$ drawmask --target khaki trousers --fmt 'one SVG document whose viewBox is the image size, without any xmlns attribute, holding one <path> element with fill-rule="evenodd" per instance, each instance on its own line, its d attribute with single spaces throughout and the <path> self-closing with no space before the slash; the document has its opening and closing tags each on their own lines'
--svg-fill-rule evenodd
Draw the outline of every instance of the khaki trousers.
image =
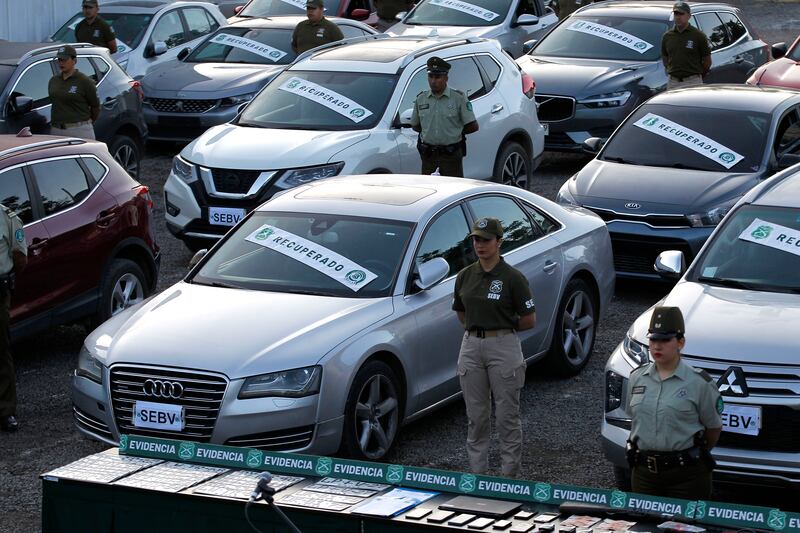
<svg viewBox="0 0 800 533">
<path fill-rule="evenodd" d="M 703 79 L 701 75 L 696 75 L 685 78 L 681 81 L 671 76 L 668 76 L 667 90 L 670 90 L 679 88 L 695 86 L 703 84 Z"/>
<path fill-rule="evenodd" d="M 51 127 L 51 135 L 55 135 L 73 137 L 94 140 L 96 139 L 92 123 L 65 129 Z"/>
<path fill-rule="evenodd" d="M 517 477 L 521 468 L 522 432 L 519 408 L 520 390 L 525 382 L 525 365 L 518 336 L 512 333 L 496 337 L 479 338 L 465 333 L 462 342 L 458 362 L 458 371 L 468 419 L 468 427 L 466 445 L 471 471 L 477 474 L 485 474 L 488 469 L 488 452 L 490 440 L 490 420 L 492 399 L 494 400 L 496 425 L 500 440 L 501 464 L 502 476 Z"/>
<path fill-rule="evenodd" d="M 16 414 L 16 383 L 14 363 L 9 349 L 10 295 L 8 292 L 0 293 L 0 417 L 5 417 Z"/>
</svg>

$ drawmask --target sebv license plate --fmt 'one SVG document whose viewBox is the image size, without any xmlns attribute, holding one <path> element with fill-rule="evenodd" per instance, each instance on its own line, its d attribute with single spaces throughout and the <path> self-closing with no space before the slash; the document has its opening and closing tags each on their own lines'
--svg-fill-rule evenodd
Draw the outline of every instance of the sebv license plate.
<svg viewBox="0 0 800 533">
<path fill-rule="evenodd" d="M 726 403 L 723 412 L 721 416 L 723 424 L 722 430 L 728 432 L 756 436 L 758 435 L 761 428 L 761 407 Z"/>
<path fill-rule="evenodd" d="M 135 401 L 133 421 L 135 427 L 140 428 L 155 429 L 177 431 L 182 431 L 185 426 L 185 408 L 179 405 L 155 403 L 144 401 Z"/>
<path fill-rule="evenodd" d="M 233 226 L 241 220 L 246 214 L 246 210 L 241 208 L 209 207 L 209 223 L 211 224 L 225 226 Z"/>
</svg>

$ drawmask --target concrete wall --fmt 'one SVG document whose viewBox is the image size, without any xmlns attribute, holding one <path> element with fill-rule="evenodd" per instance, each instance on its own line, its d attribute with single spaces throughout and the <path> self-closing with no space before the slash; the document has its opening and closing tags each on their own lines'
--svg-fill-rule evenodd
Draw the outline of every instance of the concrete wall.
<svg viewBox="0 0 800 533">
<path fill-rule="evenodd" d="M 0 0 L 0 39 L 15 41 L 40 42 L 56 31 L 68 18 L 81 10 L 81 0 Z"/>
</svg>

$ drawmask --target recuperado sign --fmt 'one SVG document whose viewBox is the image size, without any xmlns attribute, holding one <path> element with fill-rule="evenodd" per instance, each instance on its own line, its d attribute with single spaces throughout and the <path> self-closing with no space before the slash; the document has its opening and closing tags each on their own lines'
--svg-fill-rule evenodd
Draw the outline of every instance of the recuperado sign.
<svg viewBox="0 0 800 533">
<path fill-rule="evenodd" d="M 244 50 L 264 57 L 274 62 L 278 61 L 287 54 L 286 52 L 256 41 L 242 37 L 237 36 L 224 33 L 220 33 L 211 41 L 214 43 Z"/>
<path fill-rule="evenodd" d="M 300 262 L 320 272 L 356 292 L 375 279 L 377 275 L 354 262 L 323 246 L 268 224 L 264 224 L 245 239 L 250 242 L 276 251 Z"/>
<path fill-rule="evenodd" d="M 626 32 L 601 24 L 584 21 L 575 21 L 565 29 L 572 31 L 580 32 L 602 38 L 635 51 L 642 54 L 654 47 L 652 44 Z"/>
<path fill-rule="evenodd" d="M 739 235 L 739 239 L 755 243 L 800 256 L 800 231 L 787 227 L 769 222 L 757 218 Z"/>
<path fill-rule="evenodd" d="M 665 138 L 690 149 L 701 155 L 718 163 L 727 169 L 730 169 L 745 157 L 731 149 L 701 134 L 656 114 L 650 113 L 637 120 L 633 125 Z"/>
<path fill-rule="evenodd" d="M 330 109 L 356 123 L 360 122 L 372 115 L 373 113 L 354 101 L 334 91 L 312 82 L 307 81 L 297 77 L 291 77 L 282 85 L 278 89 L 296 94 Z"/>
<path fill-rule="evenodd" d="M 430 0 L 429 4 L 447 8 L 468 14 L 480 19 L 488 21 L 493 20 L 499 16 L 499 14 L 489 10 L 484 9 L 476 5 L 458 0 Z"/>
</svg>

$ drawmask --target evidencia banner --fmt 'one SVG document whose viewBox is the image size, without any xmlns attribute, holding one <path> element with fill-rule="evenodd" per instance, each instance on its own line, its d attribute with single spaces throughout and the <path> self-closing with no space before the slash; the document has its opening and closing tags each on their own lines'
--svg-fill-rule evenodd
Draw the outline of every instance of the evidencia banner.
<svg viewBox="0 0 800 533">
<path fill-rule="evenodd" d="M 754 528 L 789 533 L 800 533 L 800 514 L 783 512 L 777 509 L 703 501 L 691 501 L 665 498 L 626 492 L 478 475 L 448 471 L 280 452 L 266 452 L 254 449 L 134 436 L 121 435 L 119 449 L 120 454 L 175 461 L 284 474 L 331 477 L 509 500 L 556 505 L 566 502 L 592 503 L 613 510 L 632 510 L 660 517 L 675 517 L 734 528 Z"/>
</svg>

